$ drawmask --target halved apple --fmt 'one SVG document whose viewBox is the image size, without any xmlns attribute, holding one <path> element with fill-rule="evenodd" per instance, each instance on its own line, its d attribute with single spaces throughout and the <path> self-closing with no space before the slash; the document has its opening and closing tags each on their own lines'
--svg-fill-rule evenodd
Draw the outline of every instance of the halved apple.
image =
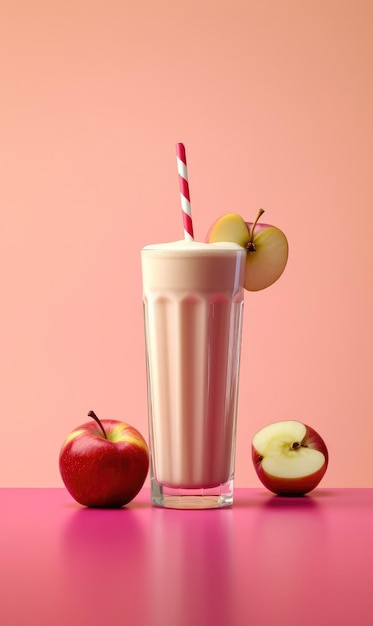
<svg viewBox="0 0 373 626">
<path fill-rule="evenodd" d="M 238 214 L 233 213 L 225 214 L 214 223 L 208 232 L 207 241 L 211 243 L 228 241 L 236 243 L 247 249 L 245 281 L 244 287 L 250 291 L 258 291 L 271 285 L 280 277 L 284 270 L 288 259 L 288 243 L 285 235 L 279 228 L 266 224 L 257 222 L 265 210 L 260 209 L 254 222 L 247 222 Z"/>
<path fill-rule="evenodd" d="M 279 495 L 303 495 L 313 489 L 318 485 L 325 473 L 328 465 L 328 452 L 326 444 L 320 435 L 311 427 L 295 420 L 285 420 L 270 424 L 262 428 L 252 438 L 252 460 L 259 479 L 269 490 Z"/>
</svg>

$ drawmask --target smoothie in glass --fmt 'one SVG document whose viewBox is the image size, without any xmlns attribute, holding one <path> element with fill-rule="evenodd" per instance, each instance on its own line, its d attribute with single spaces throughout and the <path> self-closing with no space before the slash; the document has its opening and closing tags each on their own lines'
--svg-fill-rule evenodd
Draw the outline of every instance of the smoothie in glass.
<svg viewBox="0 0 373 626">
<path fill-rule="evenodd" d="M 229 506 L 233 501 L 233 487 L 237 406 L 246 250 L 240 246 L 232 243 L 207 244 L 184 240 L 179 242 L 148 246 L 141 251 L 148 387 L 152 503 L 157 505 L 178 508 L 199 508 Z"/>
</svg>

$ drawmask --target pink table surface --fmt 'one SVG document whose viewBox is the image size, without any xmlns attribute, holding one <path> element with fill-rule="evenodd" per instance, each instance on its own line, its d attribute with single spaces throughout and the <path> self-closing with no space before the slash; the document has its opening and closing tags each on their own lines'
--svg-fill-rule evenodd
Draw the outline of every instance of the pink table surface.
<svg viewBox="0 0 373 626">
<path fill-rule="evenodd" d="M 234 506 L 229 510 L 181 511 L 153 508 L 149 503 L 149 491 L 145 488 L 128 507 L 118 510 L 94 510 L 80 507 L 64 489 L 9 489 L 0 489 L 0 626 L 45 626 L 106 624 L 110 626 L 226 626 L 308 625 L 369 626 L 373 625 L 373 489 L 319 489 L 301 499 L 279 498 L 262 489 L 236 489 Z"/>
</svg>

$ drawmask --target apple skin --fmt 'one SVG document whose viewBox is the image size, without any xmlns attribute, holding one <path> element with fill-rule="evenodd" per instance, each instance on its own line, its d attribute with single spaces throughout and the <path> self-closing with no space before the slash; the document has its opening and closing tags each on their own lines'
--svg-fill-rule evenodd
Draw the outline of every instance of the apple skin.
<svg viewBox="0 0 373 626">
<path fill-rule="evenodd" d="M 70 495 L 79 503 L 88 507 L 118 508 L 127 504 L 136 496 L 144 484 L 149 468 L 149 453 L 147 443 L 139 431 L 129 424 L 115 420 L 100 420 L 109 438 L 106 439 L 97 423 L 93 421 L 87 422 L 73 430 L 67 437 L 61 448 L 59 459 L 59 466 L 61 477 Z"/>
<path fill-rule="evenodd" d="M 305 435 L 303 439 L 296 443 L 303 447 L 311 448 L 322 453 L 324 457 L 324 463 L 318 470 L 307 475 L 292 478 L 281 476 L 276 476 L 265 471 L 262 464 L 263 458 L 254 445 L 255 436 L 254 434 L 252 445 L 252 458 L 253 464 L 259 479 L 266 488 L 272 492 L 280 496 L 302 496 L 311 491 L 319 484 L 327 469 L 329 460 L 328 450 L 325 442 L 319 434 L 311 427 L 305 424 L 301 424 L 305 427 Z M 262 433 L 268 426 L 261 429 Z M 271 423 L 269 427 L 274 426 Z M 296 448 L 293 453 L 296 454 Z"/>
</svg>

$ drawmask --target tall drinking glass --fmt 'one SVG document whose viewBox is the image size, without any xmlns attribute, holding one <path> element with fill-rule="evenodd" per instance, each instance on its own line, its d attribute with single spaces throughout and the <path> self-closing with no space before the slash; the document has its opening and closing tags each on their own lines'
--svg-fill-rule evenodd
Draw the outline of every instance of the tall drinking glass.
<svg viewBox="0 0 373 626">
<path fill-rule="evenodd" d="M 148 388 L 151 500 L 154 505 L 173 508 L 208 508 L 230 506 L 233 502 L 233 492 L 238 386 L 244 293 L 243 289 L 246 251 L 234 243 L 206 244 L 187 241 L 145 247 L 141 252 Z"/>
</svg>

